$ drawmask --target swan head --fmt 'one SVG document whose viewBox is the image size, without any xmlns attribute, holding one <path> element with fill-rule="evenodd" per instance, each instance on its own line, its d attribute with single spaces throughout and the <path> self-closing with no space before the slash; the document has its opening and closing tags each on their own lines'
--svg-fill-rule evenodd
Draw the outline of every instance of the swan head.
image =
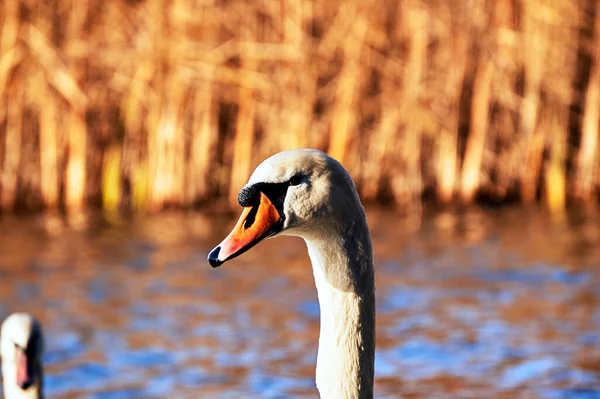
<svg viewBox="0 0 600 399">
<path fill-rule="evenodd" d="M 31 387 L 38 386 L 42 378 L 40 369 L 41 359 L 43 352 L 43 334 L 40 324 L 30 315 L 26 313 L 13 313 L 3 322 L 0 332 L 0 355 L 2 359 L 4 379 L 5 383 L 9 382 L 15 384 L 22 390 L 26 390 Z"/>
<path fill-rule="evenodd" d="M 238 201 L 244 209 L 237 223 L 229 235 L 215 248 L 209 253 L 208 260 L 213 267 L 217 267 L 225 262 L 242 254 L 264 239 L 278 235 L 293 235 L 308 238 L 317 234 L 323 235 L 332 230 L 343 228 L 351 213 L 359 213 L 364 216 L 364 212 L 357 195 L 354 183 L 347 172 L 340 163 L 323 152 L 310 149 L 299 149 L 281 152 L 272 156 L 261 163 L 252 174 L 248 182 L 239 192 Z"/>
</svg>

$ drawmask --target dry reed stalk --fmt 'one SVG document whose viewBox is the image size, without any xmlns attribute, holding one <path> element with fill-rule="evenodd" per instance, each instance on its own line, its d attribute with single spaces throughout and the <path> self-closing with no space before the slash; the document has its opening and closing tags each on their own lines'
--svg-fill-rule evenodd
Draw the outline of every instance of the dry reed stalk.
<svg viewBox="0 0 600 399">
<path fill-rule="evenodd" d="M 310 132 L 310 126 L 313 120 L 313 111 L 317 97 L 317 79 L 310 47 L 311 43 L 304 34 L 306 15 L 312 15 L 312 5 L 298 0 L 289 0 L 281 3 L 280 18 L 273 17 L 274 29 L 263 33 L 259 39 L 277 43 L 276 48 L 269 60 L 280 59 L 275 62 L 264 62 L 261 68 L 272 72 L 272 83 L 277 89 L 262 95 L 257 103 L 256 116 L 258 131 L 263 133 L 256 139 L 253 163 L 257 164 L 263 159 L 281 150 L 311 146 L 310 139 L 316 132 Z M 291 59 L 281 52 L 280 48 L 292 48 L 296 58 Z"/>
<path fill-rule="evenodd" d="M 20 23 L 19 18 L 19 0 L 7 0 L 4 4 L 4 15 L 0 40 L 0 124 L 5 121 L 4 159 L 0 158 L 0 208 L 5 209 L 11 209 L 14 205 L 16 190 L 22 138 L 21 126 L 22 122 L 18 109 L 23 103 L 22 93 L 18 91 L 14 93 L 9 87 L 9 78 L 15 67 L 19 63 L 22 56 L 20 49 L 17 45 L 17 41 Z"/>
<path fill-rule="evenodd" d="M 58 164 L 58 121 L 57 119 L 59 108 L 58 100 L 49 86 L 46 82 L 41 82 L 40 86 L 42 98 L 40 100 L 40 122 L 39 131 L 41 180 L 40 185 L 42 200 L 44 204 L 47 208 L 56 208 L 59 204 L 59 190 L 58 177 L 59 173 Z"/>
<path fill-rule="evenodd" d="M 284 118 L 285 135 L 279 135 L 280 149 L 303 148 L 308 146 L 308 140 L 309 128 L 317 95 L 317 79 L 314 73 L 314 68 L 309 57 L 309 45 L 305 37 L 304 30 L 305 20 L 310 20 L 312 13 L 312 4 L 298 0 L 286 0 L 284 4 L 283 17 L 283 40 L 286 45 L 293 48 L 298 57 L 297 61 L 284 63 L 287 71 L 283 73 L 283 87 L 288 87 L 293 91 L 293 95 L 283 97 L 284 106 L 287 112 Z M 303 10 L 304 5 L 309 10 Z"/>
<path fill-rule="evenodd" d="M 409 213 L 420 217 L 422 211 L 420 197 L 423 192 L 423 180 L 420 167 L 422 134 L 417 124 L 407 127 L 406 133 L 399 143 L 403 150 L 399 152 L 404 161 L 404 171 L 405 175 L 403 179 L 392 178 L 391 183 L 391 187 L 392 193 L 397 204 L 404 206 Z"/>
<path fill-rule="evenodd" d="M 596 189 L 596 194 L 598 197 L 599 193 L 598 193 L 600 190 L 600 162 L 596 162 L 596 164 L 593 172 L 593 176 L 595 176 L 595 182 L 593 183 Z"/>
<path fill-rule="evenodd" d="M 523 173 L 521 177 L 521 200 L 525 203 L 532 203 L 536 198 L 539 179 L 543 163 L 543 157 L 546 139 L 545 133 L 549 128 L 548 124 L 545 118 L 542 118 L 528 140 L 526 162 Z"/>
<path fill-rule="evenodd" d="M 35 106 L 39 104 L 42 97 L 42 87 L 44 83 L 44 73 L 40 68 L 33 69 L 28 71 L 28 77 L 26 86 L 23 90 L 23 107 L 20 112 L 22 121 L 21 124 L 21 142 L 19 166 L 17 172 L 17 186 L 15 204 L 15 208 L 28 209 L 41 209 L 43 203 L 39 194 L 41 189 L 40 185 L 41 177 L 39 150 L 39 107 Z M 28 69 L 29 63 L 25 61 L 18 69 Z"/>
<path fill-rule="evenodd" d="M 357 93 L 360 87 L 361 80 L 360 69 L 360 57 L 368 26 L 365 16 L 359 12 L 357 2 L 351 5 L 357 9 L 355 13 L 351 31 L 343 40 L 343 48 L 344 60 L 342 69 L 338 77 L 330 131 L 329 148 L 329 154 L 348 167 L 352 166 L 347 161 L 348 156 L 347 151 L 348 142 L 354 133 L 356 121 L 354 115 L 356 111 L 354 110 L 358 97 Z"/>
<path fill-rule="evenodd" d="M 303 13 L 303 5 L 301 0 L 284 0 L 282 3 L 282 11 L 281 11 L 283 23 L 283 42 L 289 45 L 297 51 L 299 46 L 303 41 L 304 34 L 303 33 L 304 18 Z M 307 6 L 312 8 L 311 3 Z"/>
<path fill-rule="evenodd" d="M 131 188 L 131 209 L 138 211 L 143 211 L 148 209 L 150 191 L 149 182 L 150 184 L 148 162 L 145 158 L 144 161 L 137 163 L 132 171 L 131 177 L 133 184 Z"/>
<path fill-rule="evenodd" d="M 549 159 L 545 168 L 545 198 L 548 206 L 554 214 L 562 215 L 566 204 L 567 188 L 567 166 L 569 162 L 569 156 L 574 162 L 577 153 L 568 149 L 568 140 L 570 124 L 569 117 L 571 108 L 574 103 L 573 77 L 576 72 L 577 60 L 577 47 L 569 45 L 576 39 L 579 27 L 581 11 L 577 5 L 570 2 L 552 2 L 550 11 L 540 13 L 539 17 L 547 27 L 544 31 L 548 54 L 545 65 L 547 77 L 543 85 L 544 91 L 544 97 L 550 111 L 554 111 L 552 116 L 548 147 Z"/>
<path fill-rule="evenodd" d="M 546 166 L 544 176 L 544 183 L 546 204 L 552 214 L 557 215 L 563 214 L 566 206 L 566 182 L 565 161 L 566 147 L 565 149 L 567 128 L 565 110 L 559 109 L 555 111 L 549 129 L 549 137 L 550 157 L 546 162 Z"/>
<path fill-rule="evenodd" d="M 403 105 L 400 111 L 401 118 L 400 123 L 404 128 L 402 140 L 398 141 L 396 149 L 404 164 L 404 176 L 392 177 L 390 181 L 390 188 L 397 204 L 407 206 L 420 205 L 419 197 L 423 190 L 420 162 L 421 158 L 421 147 L 423 128 L 423 123 L 420 113 L 420 102 L 424 89 L 424 73 L 427 60 L 427 43 L 428 39 L 427 28 L 428 17 L 425 11 L 418 2 L 408 2 L 403 5 L 402 14 L 403 18 L 402 23 L 405 30 L 405 35 L 408 39 L 408 53 L 405 67 L 403 73 L 403 85 L 401 97 Z"/>
<path fill-rule="evenodd" d="M 87 131 L 84 117 L 73 110 L 69 110 L 67 120 L 68 142 L 68 157 L 66 169 L 65 188 L 65 205 L 67 209 L 77 211 L 83 208 L 85 200 L 86 170 L 86 151 Z"/>
<path fill-rule="evenodd" d="M 451 201 L 453 197 L 456 183 L 458 161 L 457 150 L 457 135 L 454 128 L 452 132 L 442 127 L 438 137 L 437 181 L 436 190 L 438 200 L 442 203 L 447 203 Z M 454 125 L 458 130 L 458 122 Z"/>
<path fill-rule="evenodd" d="M 0 52 L 0 93 L 4 93 L 8 92 L 9 78 L 19 63 L 21 62 L 25 55 L 21 47 L 14 46 L 4 52 Z M 4 120 L 4 115 L 6 99 L 0 96 L 0 122 Z"/>
<path fill-rule="evenodd" d="M 121 181 L 120 177 L 121 173 L 121 148 L 115 145 L 113 145 L 105 152 L 103 161 L 102 172 L 102 202 L 104 209 L 112 213 L 118 209 L 121 197 Z"/>
<path fill-rule="evenodd" d="M 147 179 L 147 185 L 141 184 L 141 187 L 147 187 L 147 209 L 151 211 L 158 211 L 164 206 L 169 188 L 168 166 L 166 164 L 167 153 L 174 134 L 174 121 L 172 115 L 164 115 L 166 106 L 170 98 L 164 98 L 168 90 L 165 84 L 166 75 L 168 74 L 167 51 L 166 5 L 164 0 L 149 1 L 144 8 L 146 20 L 145 32 L 148 36 L 146 45 L 154 50 L 148 56 L 148 69 L 153 69 L 148 79 L 148 86 L 145 99 L 140 99 L 140 103 L 145 109 L 143 116 L 143 124 L 146 131 Z M 136 178 L 143 178 L 144 173 L 137 173 Z"/>
<path fill-rule="evenodd" d="M 368 201 L 372 201 L 376 199 L 382 186 L 382 172 L 385 168 L 385 163 L 388 150 L 390 146 L 391 140 L 397 131 L 400 119 L 399 112 L 399 108 L 396 103 L 396 94 L 397 86 L 392 82 L 388 82 L 381 87 L 381 93 L 378 99 L 381 102 L 378 104 L 379 114 L 374 125 L 368 134 L 369 140 L 361 143 L 365 154 L 363 159 L 363 163 L 360 168 L 360 181 L 356 184 L 362 199 Z M 380 74 L 384 77 L 390 67 L 390 63 L 384 60 L 381 66 Z"/>
<path fill-rule="evenodd" d="M 159 65 L 155 79 L 156 91 L 159 97 L 153 100 L 148 108 L 146 119 L 146 124 L 148 131 L 148 152 L 150 188 L 148 207 L 153 210 L 158 210 L 167 205 L 179 205 L 183 203 L 184 192 L 183 188 L 185 175 L 184 170 L 185 155 L 184 150 L 184 137 L 180 121 L 183 114 L 186 90 L 182 81 L 178 78 L 177 57 L 179 53 L 178 48 L 177 17 L 173 12 L 173 5 L 166 1 L 158 1 L 150 4 L 149 15 L 156 24 L 157 29 L 153 33 L 153 42 L 156 46 L 157 59 L 153 60 Z M 169 43 L 171 38 L 175 39 L 173 43 Z"/>
<path fill-rule="evenodd" d="M 459 193 L 462 201 L 466 203 L 471 203 L 479 187 L 480 172 L 483 154 L 485 146 L 485 137 L 488 126 L 492 83 L 495 67 L 492 61 L 488 59 L 482 61 L 476 72 L 473 87 L 473 94 L 470 127 L 470 132 L 467 142 L 461 173 L 460 191 Z"/>
<path fill-rule="evenodd" d="M 235 135 L 233 145 L 233 156 L 231 166 L 231 172 L 228 198 L 231 205 L 237 204 L 237 195 L 239 190 L 246 182 L 251 171 L 252 163 L 253 146 L 255 133 L 255 95 L 254 90 L 243 85 L 239 90 L 238 111 Z M 255 60 L 241 60 L 242 67 L 254 70 L 257 66 Z"/>
<path fill-rule="evenodd" d="M 281 149 L 301 148 L 310 147 L 310 127 L 312 119 L 312 115 L 317 96 L 316 79 L 311 73 L 309 64 L 302 61 L 296 69 L 295 78 L 291 78 L 297 81 L 298 88 L 297 90 L 298 94 L 286 106 L 287 116 L 285 124 L 285 135 L 280 135 L 280 145 Z"/>
<path fill-rule="evenodd" d="M 22 91 L 16 89 L 16 93 L 10 95 L 11 101 L 7 102 L 6 121 L 6 130 L 4 157 L 0 178 L 2 189 L 0 193 L 0 204 L 2 209 L 11 211 L 14 206 L 17 195 L 17 186 L 21 156 L 22 142 L 22 130 L 23 126 L 22 113 L 24 102 Z"/>
<path fill-rule="evenodd" d="M 166 172 L 164 162 L 164 151 L 163 147 L 167 146 L 168 140 L 172 138 L 166 126 L 161 129 L 159 124 L 161 113 L 160 106 L 158 98 L 153 98 L 146 101 L 147 110 L 145 117 L 145 123 L 147 127 L 147 166 L 148 182 L 147 209 L 151 211 L 158 211 L 163 206 L 166 194 L 167 176 L 163 176 Z"/>
<path fill-rule="evenodd" d="M 219 73 L 213 74 L 213 82 L 220 84 L 229 90 L 219 93 L 223 98 L 234 101 L 235 97 L 233 89 L 241 86 L 245 86 L 253 89 L 261 93 L 269 93 L 276 89 L 271 82 L 271 77 L 260 72 L 248 70 L 247 68 L 241 69 L 237 67 L 232 67 L 225 65 L 219 65 L 218 63 L 201 61 L 193 61 L 188 66 L 194 70 L 196 74 L 203 76 L 210 75 L 213 70 L 217 67 Z M 259 61 L 260 57 L 255 57 L 254 60 Z"/>
<path fill-rule="evenodd" d="M 46 40 L 42 37 L 36 37 L 40 32 L 30 26 L 29 33 L 33 43 L 37 43 L 41 56 L 45 57 L 45 64 L 50 75 L 54 78 L 56 87 L 70 102 L 71 108 L 68 112 L 67 122 L 68 140 L 68 157 L 66 169 L 65 192 L 65 205 L 68 210 L 78 211 L 84 208 L 87 178 L 86 174 L 87 127 L 85 119 L 85 113 L 87 101 L 76 102 L 76 98 L 83 92 L 79 87 L 79 82 L 84 81 L 85 77 L 82 61 L 76 57 L 78 44 L 85 40 L 84 31 L 84 25 L 87 18 L 89 1 L 73 1 L 73 7 L 67 25 L 65 52 L 70 58 L 70 72 L 63 67 Z"/>
<path fill-rule="evenodd" d="M 149 207 L 156 210 L 161 208 L 165 205 L 181 205 L 181 195 L 183 191 L 183 169 L 181 164 L 184 159 L 182 146 L 185 143 L 179 119 L 184 94 L 182 84 L 175 82 L 172 74 L 164 78 L 164 87 L 169 89 L 169 99 L 164 99 L 166 103 L 162 107 L 156 103 L 156 108 L 149 109 L 148 129 L 151 133 L 149 139 L 148 158 L 150 162 L 150 186 Z M 153 126 L 149 124 L 157 123 Z"/>
<path fill-rule="evenodd" d="M 588 201 L 592 195 L 593 191 L 594 175 L 594 166 L 597 161 L 598 141 L 600 117 L 600 9 L 597 9 L 595 14 L 594 29 L 594 42 L 592 53 L 591 70 L 588 85 L 585 96 L 585 108 L 583 116 L 581 132 L 581 142 L 578 154 L 576 160 L 576 174 L 574 184 L 574 194 L 577 198 Z"/>
<path fill-rule="evenodd" d="M 199 199 L 206 200 L 211 193 L 211 175 L 214 171 L 213 163 L 215 162 L 216 154 L 216 146 L 218 142 L 218 129 L 215 106 L 214 89 L 209 76 L 206 82 L 202 82 L 200 89 L 196 91 L 194 99 L 194 119 L 192 127 L 191 152 L 190 168 L 188 172 L 188 183 L 189 197 L 191 201 L 195 201 Z"/>
<path fill-rule="evenodd" d="M 17 42 L 20 23 L 19 16 L 19 0 L 6 0 L 4 3 L 4 17 L 2 22 L 0 40 L 0 93 L 8 93 L 9 78 L 14 69 L 22 59 L 24 55 L 20 46 L 17 46 Z M 4 95 L 0 95 L 0 123 L 4 120 L 7 100 Z"/>
<path fill-rule="evenodd" d="M 1 54 L 5 54 L 14 47 L 17 41 L 20 23 L 19 14 L 20 0 L 5 0 L 3 7 L 3 16 L 0 40 L 0 50 Z"/>
<path fill-rule="evenodd" d="M 463 25 L 451 30 L 452 36 L 449 47 L 444 57 L 449 67 L 449 75 L 445 87 L 445 92 L 449 94 L 450 106 L 446 117 L 448 121 L 446 126 L 442 125 L 438 138 L 437 161 L 437 176 L 436 193 L 440 202 L 447 203 L 452 200 L 457 184 L 458 162 L 457 139 L 459 135 L 459 114 L 461 97 L 467 64 L 469 41 Z"/>
<path fill-rule="evenodd" d="M 545 61 L 547 54 L 548 41 L 544 32 L 546 27 L 536 20 L 536 14 L 531 3 L 525 1 L 524 6 L 523 31 L 523 62 L 525 74 L 524 79 L 524 93 L 520 105 L 517 149 L 521 149 L 513 159 L 514 167 L 522 178 L 520 185 L 521 197 L 524 202 L 531 202 L 535 197 L 537 189 L 539 169 L 544 146 L 539 144 L 543 137 L 543 133 L 537 131 L 536 126 L 540 105 L 540 91 L 544 74 Z M 529 171 L 529 167 L 534 168 Z"/>
<path fill-rule="evenodd" d="M 23 37 L 36 61 L 46 70 L 49 80 L 52 84 L 53 88 L 57 90 L 68 103 L 75 112 L 83 115 L 87 108 L 88 100 L 79 83 L 77 74 L 80 67 L 74 62 L 70 69 L 63 63 L 57 51 L 40 30 L 33 25 L 29 24 L 25 26 Z M 80 38 L 78 39 L 73 39 L 71 44 L 66 43 L 66 53 L 72 52 L 77 54 L 79 43 L 84 39 Z M 80 17 L 78 13 L 70 18 L 73 20 Z M 80 3 L 75 3 L 86 5 L 85 0 Z M 75 35 L 74 30 L 68 35 Z M 79 5 L 76 9 L 83 8 Z"/>
<path fill-rule="evenodd" d="M 191 148 L 189 165 L 187 173 L 187 182 L 188 202 L 193 203 L 199 200 L 206 200 L 214 191 L 212 176 L 215 172 L 215 165 L 217 157 L 217 147 L 219 136 L 217 97 L 214 84 L 216 71 L 216 66 L 206 70 L 202 80 L 197 85 L 193 97 L 193 117 L 190 144 Z M 210 44 L 217 43 L 219 28 L 218 24 L 222 16 L 216 11 L 203 7 L 198 11 L 200 20 L 204 21 L 199 39 Z"/>
<path fill-rule="evenodd" d="M 233 141 L 231 148 L 231 165 L 228 188 L 228 199 L 231 206 L 236 206 L 238 191 L 246 182 L 251 170 L 256 124 L 256 94 L 251 74 L 243 74 L 239 83 L 237 102 L 238 106 Z M 244 10 L 248 15 L 246 22 L 238 27 L 237 33 L 243 42 L 258 41 L 264 41 L 264 33 L 260 31 L 258 23 L 259 9 L 252 7 Z M 260 63 L 258 59 L 239 55 L 240 71 L 259 72 Z"/>
<path fill-rule="evenodd" d="M 179 73 L 178 58 L 185 53 L 185 44 L 181 29 L 176 28 L 183 23 L 180 15 L 177 11 L 176 3 L 173 3 L 170 8 L 169 17 L 170 17 L 169 24 L 171 31 L 170 38 L 175 41 L 169 45 L 168 60 L 169 68 L 170 72 L 166 81 L 168 93 L 163 95 L 168 101 L 170 108 L 168 111 L 171 116 L 174 127 L 174 137 L 172 142 L 171 157 L 171 178 L 172 180 L 170 198 L 170 204 L 179 207 L 185 204 L 185 187 L 186 167 L 185 144 L 186 143 L 183 123 L 189 90 L 187 84 L 181 77 Z"/>
<path fill-rule="evenodd" d="M 522 165 L 517 165 L 516 159 L 524 157 L 522 145 L 515 144 L 518 140 L 516 121 L 518 121 L 517 113 L 519 105 L 519 97 L 514 93 L 523 72 L 517 68 L 523 63 L 517 60 L 521 58 L 521 53 L 518 48 L 519 34 L 515 29 L 515 10 L 516 4 L 511 0 L 499 0 L 490 5 L 490 13 L 488 27 L 483 29 L 490 43 L 483 49 L 485 54 L 491 58 L 495 66 L 493 100 L 493 113 L 490 113 L 489 127 L 486 136 L 486 149 L 484 153 L 481 166 L 481 188 L 486 191 L 486 195 L 499 200 L 507 197 L 515 183 L 517 173 L 522 173 Z"/>
<path fill-rule="evenodd" d="M 381 182 L 386 166 L 386 157 L 390 148 L 393 148 L 393 142 L 396 135 L 397 135 L 400 118 L 400 108 L 396 102 L 396 93 L 395 88 L 391 84 L 382 88 L 381 100 L 382 102 L 381 119 L 378 126 L 374 131 L 368 147 L 367 160 L 363 173 L 361 192 L 361 197 L 367 200 L 373 200 L 377 197 L 378 193 L 381 188 Z"/>
<path fill-rule="evenodd" d="M 149 89 L 150 81 L 155 71 L 152 60 L 143 59 L 138 64 L 121 103 L 121 111 L 125 128 L 125 134 L 123 144 L 123 160 L 122 164 L 124 177 L 129 180 L 130 187 L 132 195 L 131 202 L 132 209 L 141 210 L 146 208 L 149 192 L 148 160 L 146 151 L 142 151 L 144 147 L 143 127 L 144 123 L 144 107 L 147 100 L 152 94 Z"/>
</svg>

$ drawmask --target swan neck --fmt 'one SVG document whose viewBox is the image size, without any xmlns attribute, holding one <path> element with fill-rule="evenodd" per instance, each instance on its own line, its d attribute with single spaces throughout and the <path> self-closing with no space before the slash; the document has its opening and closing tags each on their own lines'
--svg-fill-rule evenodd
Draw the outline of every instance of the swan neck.
<svg viewBox="0 0 600 399">
<path fill-rule="evenodd" d="M 367 230 L 362 240 L 354 241 L 357 245 L 347 245 L 350 240 L 338 239 L 316 240 L 306 240 L 312 264 L 319 301 L 321 322 L 317 363 L 316 378 L 317 387 L 322 398 L 372 399 L 373 395 L 375 337 L 375 312 L 374 279 L 370 238 Z"/>
</svg>

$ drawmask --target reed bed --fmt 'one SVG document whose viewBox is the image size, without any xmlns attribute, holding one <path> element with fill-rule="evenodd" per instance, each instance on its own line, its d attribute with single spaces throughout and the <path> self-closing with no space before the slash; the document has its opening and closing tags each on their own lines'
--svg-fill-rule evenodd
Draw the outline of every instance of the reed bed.
<svg viewBox="0 0 600 399">
<path fill-rule="evenodd" d="M 493 2 L 466 0 L 454 5 L 446 1 L 230 0 L 70 0 L 4 0 L 0 5 L 0 205 L 3 210 L 56 208 L 74 211 L 90 205 L 113 211 L 122 209 L 145 210 L 199 206 L 221 197 L 232 203 L 253 168 L 268 155 L 290 148 L 313 147 L 329 152 L 349 169 L 364 200 L 393 203 L 410 212 L 419 212 L 422 201 L 471 203 L 478 200 L 538 202 L 558 212 L 571 204 L 597 203 L 600 184 L 599 130 L 600 108 L 600 9 L 594 0 L 500 0 Z"/>
</svg>

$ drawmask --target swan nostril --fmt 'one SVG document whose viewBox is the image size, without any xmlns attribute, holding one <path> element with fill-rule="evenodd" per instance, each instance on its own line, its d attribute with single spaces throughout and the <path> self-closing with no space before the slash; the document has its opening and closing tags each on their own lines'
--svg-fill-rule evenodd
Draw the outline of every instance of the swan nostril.
<svg viewBox="0 0 600 399">
<path fill-rule="evenodd" d="M 218 259 L 221 248 L 218 246 L 212 250 L 209 254 L 207 259 L 212 267 L 214 268 L 218 267 L 224 263 L 224 262 Z"/>
<path fill-rule="evenodd" d="M 27 379 L 19 384 L 19 387 L 23 390 L 27 390 L 32 384 L 32 380 L 28 378 L 29 379 Z"/>
<path fill-rule="evenodd" d="M 256 218 L 259 206 L 257 205 L 258 206 L 253 206 L 249 213 L 248 214 L 244 223 L 244 228 L 247 229 L 252 226 Z"/>
<path fill-rule="evenodd" d="M 245 187 L 241 189 L 238 195 L 238 203 L 243 207 L 248 207 L 260 204 L 260 192 L 255 185 L 250 185 L 252 186 Z"/>
</svg>

